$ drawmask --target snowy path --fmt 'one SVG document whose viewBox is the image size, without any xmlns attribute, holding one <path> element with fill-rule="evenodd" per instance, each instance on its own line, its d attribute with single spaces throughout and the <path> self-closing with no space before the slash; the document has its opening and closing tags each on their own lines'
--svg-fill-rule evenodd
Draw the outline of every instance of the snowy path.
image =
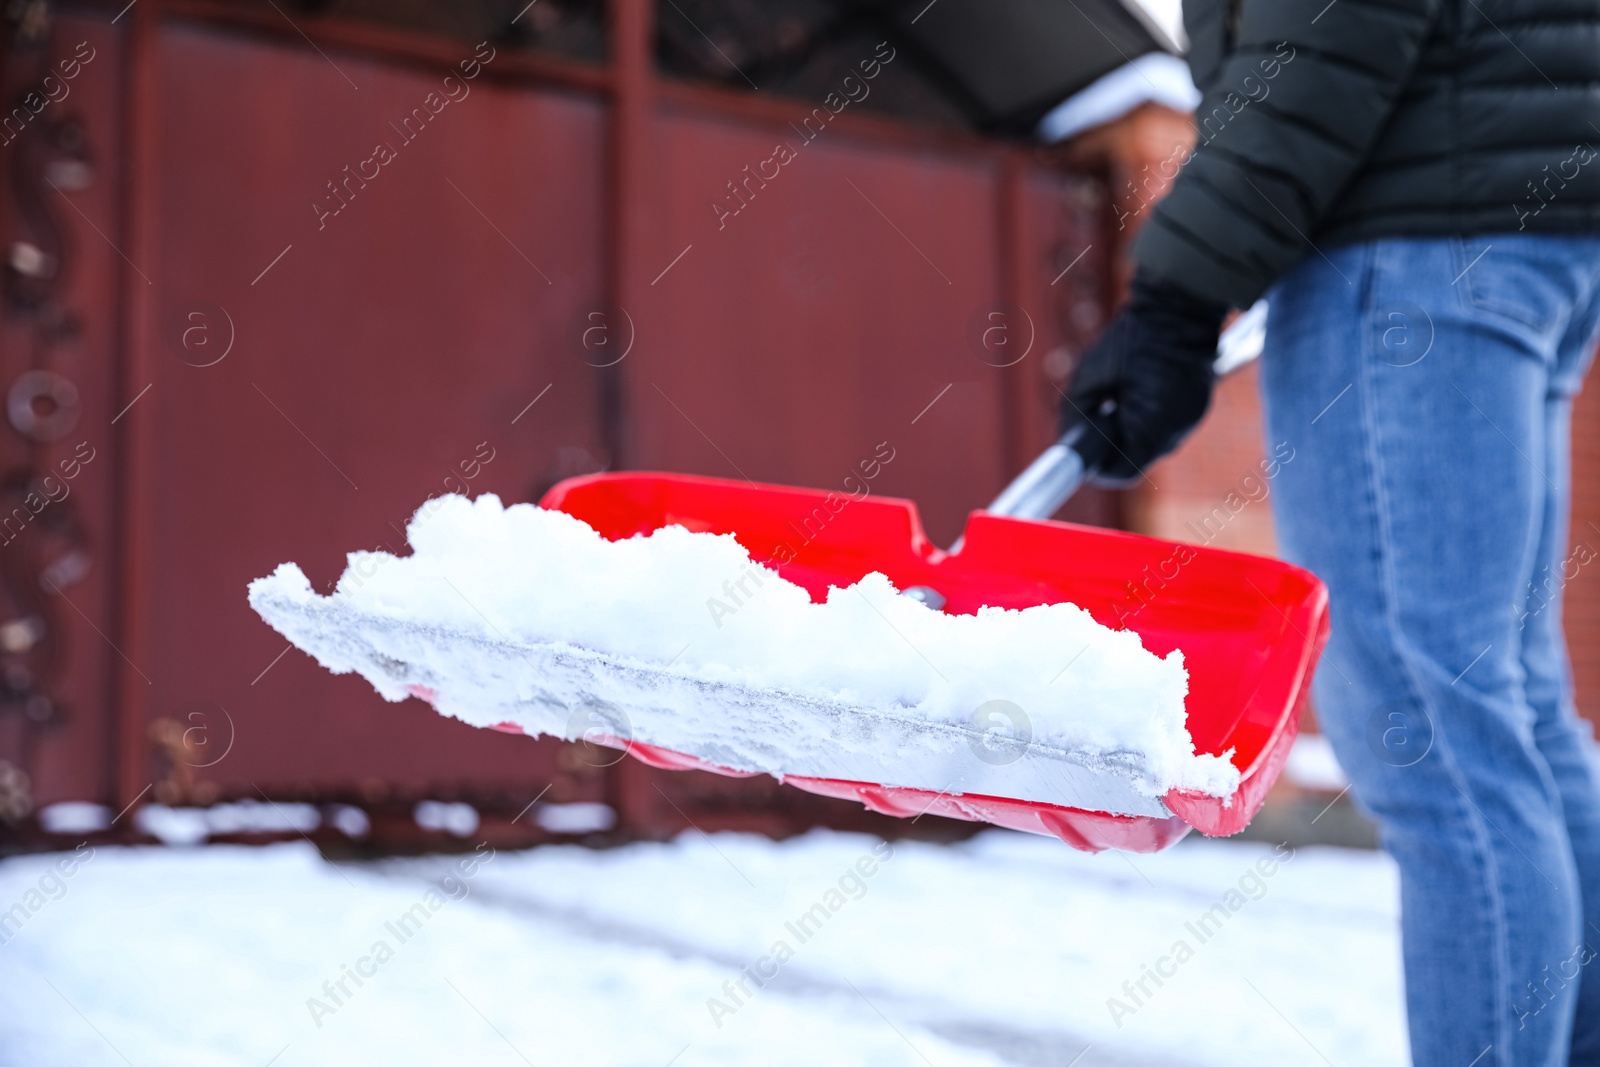
<svg viewBox="0 0 1600 1067">
<path fill-rule="evenodd" d="M 100 850 L 68 878 L 50 878 L 54 856 L 0 862 L 0 910 L 23 903 L 21 929 L 0 928 L 0 1064 L 58 1065 L 452 1063 L 513 1064 L 903 1064 L 912 1067 L 1302 1064 L 1343 1067 L 1404 1064 L 1393 867 L 1380 855 L 1320 848 L 1283 857 L 1262 846 L 1192 841 L 1160 856 L 1084 856 L 1045 839 L 993 832 L 962 845 L 882 844 L 869 837 L 820 833 L 780 844 L 744 835 L 686 835 L 672 844 L 500 853 L 465 877 L 455 856 L 332 867 L 308 847 Z"/>
</svg>

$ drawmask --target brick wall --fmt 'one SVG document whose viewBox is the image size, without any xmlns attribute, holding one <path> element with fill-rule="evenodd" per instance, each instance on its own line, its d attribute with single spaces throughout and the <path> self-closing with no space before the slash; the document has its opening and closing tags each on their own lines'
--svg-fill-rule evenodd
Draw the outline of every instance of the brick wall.
<svg viewBox="0 0 1600 1067">
<path fill-rule="evenodd" d="M 1219 385 L 1208 419 L 1177 452 L 1148 468 L 1148 481 L 1131 491 L 1126 513 L 1131 529 L 1162 538 L 1233 550 L 1272 554 L 1275 546 L 1269 501 L 1261 496 L 1260 467 L 1264 454 L 1256 370 L 1253 365 L 1225 378 Z"/>
<path fill-rule="evenodd" d="M 1592 721 L 1600 722 L 1600 558 L 1580 570 L 1566 588 L 1565 620 L 1574 671 L 1579 710 Z M 1600 553 L 1600 474 L 1600 380 L 1594 380 L 1578 400 L 1573 421 L 1573 509 L 1572 536 L 1574 546 L 1581 542 Z"/>
</svg>

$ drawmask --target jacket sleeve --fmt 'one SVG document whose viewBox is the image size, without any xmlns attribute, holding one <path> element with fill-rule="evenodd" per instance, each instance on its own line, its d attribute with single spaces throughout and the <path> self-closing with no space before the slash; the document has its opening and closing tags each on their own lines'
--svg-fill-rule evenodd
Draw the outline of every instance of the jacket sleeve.
<svg viewBox="0 0 1600 1067">
<path fill-rule="evenodd" d="M 1438 12 L 1438 0 L 1247 0 L 1232 52 L 1220 66 L 1195 116 L 1198 137 L 1195 149 L 1135 241 L 1132 254 L 1138 266 L 1203 298 L 1248 308 L 1279 276 L 1308 254 L 1316 254 L 1312 239 L 1320 220 L 1359 167 L 1382 130 L 1410 77 Z"/>
</svg>

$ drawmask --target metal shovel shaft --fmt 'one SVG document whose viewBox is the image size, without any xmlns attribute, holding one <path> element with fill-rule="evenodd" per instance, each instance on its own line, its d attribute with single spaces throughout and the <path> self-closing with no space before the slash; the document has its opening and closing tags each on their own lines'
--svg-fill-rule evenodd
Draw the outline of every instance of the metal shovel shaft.
<svg viewBox="0 0 1600 1067">
<path fill-rule="evenodd" d="M 1090 428 L 1087 423 L 1079 423 L 1048 448 L 1006 487 L 985 509 L 990 514 L 1019 518 L 1042 519 L 1052 515 L 1076 492 L 1088 475 L 1083 458 L 1074 446 Z M 1267 310 L 1266 301 L 1259 301 L 1239 317 L 1220 335 L 1214 370 L 1221 377 L 1259 357 L 1264 339 Z M 959 551 L 959 542 L 952 550 Z"/>
</svg>

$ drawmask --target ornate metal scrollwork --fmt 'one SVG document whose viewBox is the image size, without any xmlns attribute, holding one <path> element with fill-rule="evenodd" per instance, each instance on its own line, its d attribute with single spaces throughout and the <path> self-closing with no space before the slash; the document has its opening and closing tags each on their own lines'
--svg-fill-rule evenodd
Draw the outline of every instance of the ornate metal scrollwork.
<svg viewBox="0 0 1600 1067">
<path fill-rule="evenodd" d="M 94 170 L 82 124 L 65 98 L 52 98 L 49 79 L 57 67 L 53 12 L 45 0 L 16 0 L 5 7 L 6 69 L 0 92 L 0 154 L 8 180 L 7 231 L 0 240 L 0 289 L 4 295 L 4 358 L 0 365 L 0 383 L 5 389 L 5 422 L 15 434 L 9 446 L 0 443 L 0 712 L 20 712 L 26 729 L 22 770 L 27 771 L 33 730 L 59 722 L 64 712 L 56 693 L 65 659 L 61 628 L 63 591 L 87 574 L 90 559 L 88 538 L 63 471 L 76 460 L 58 457 L 59 443 L 77 424 L 81 396 L 58 354 L 81 333 L 81 317 L 66 304 L 65 286 L 73 261 L 64 196 L 91 183 Z"/>
</svg>

